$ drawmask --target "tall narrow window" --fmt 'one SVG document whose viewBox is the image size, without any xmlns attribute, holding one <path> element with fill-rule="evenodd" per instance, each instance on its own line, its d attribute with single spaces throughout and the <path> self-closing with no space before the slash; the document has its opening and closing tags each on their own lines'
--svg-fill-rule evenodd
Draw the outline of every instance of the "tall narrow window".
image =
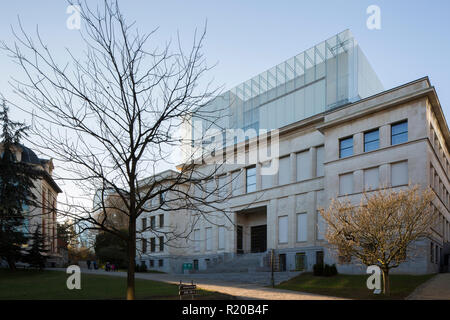
<svg viewBox="0 0 450 320">
<path fill-rule="evenodd" d="M 325 236 L 326 228 L 326 222 L 318 210 L 317 212 L 317 239 L 320 240 L 324 240 Z"/>
<path fill-rule="evenodd" d="M 159 227 L 162 227 L 160 228 L 164 227 L 164 214 L 160 214 L 159 217 Z"/>
<path fill-rule="evenodd" d="M 142 241 L 142 253 L 146 253 L 147 251 L 147 240 L 143 238 Z"/>
<path fill-rule="evenodd" d="M 164 238 L 165 237 L 161 236 L 159 238 L 159 251 L 162 252 L 164 251 Z"/>
<path fill-rule="evenodd" d="M 155 239 L 154 237 L 150 239 L 150 243 L 151 249 L 150 247 L 151 252 L 155 252 L 156 250 L 156 237 Z"/>
<path fill-rule="evenodd" d="M 303 242 L 307 241 L 307 213 L 300 213 L 298 214 L 297 215 L 297 241 L 299 242 Z"/>
<path fill-rule="evenodd" d="M 198 230 L 194 230 L 194 241 L 195 251 L 200 251 L 200 230 L 196 229 Z"/>
<path fill-rule="evenodd" d="M 353 137 L 348 137 L 340 140 L 339 144 L 339 157 L 342 158 L 347 157 L 353 155 Z"/>
<path fill-rule="evenodd" d="M 378 149 L 379 147 L 379 129 L 377 129 L 364 133 L 364 152 L 366 152 Z"/>
<path fill-rule="evenodd" d="M 352 194 L 353 192 L 353 173 L 348 173 L 339 176 L 339 194 L 341 195 L 345 195 Z"/>
<path fill-rule="evenodd" d="M 323 146 L 321 147 L 316 148 L 316 177 L 320 177 L 324 176 L 324 148 Z"/>
<path fill-rule="evenodd" d="M 279 243 L 288 243 L 288 216 L 283 216 L 278 218 L 278 233 Z"/>
<path fill-rule="evenodd" d="M 296 164 L 297 176 L 297 181 L 301 181 L 312 178 L 311 177 L 311 163 L 309 155 L 309 151 L 304 151 L 296 154 L 297 162 Z"/>
<path fill-rule="evenodd" d="M 212 229 L 213 228 L 209 227 L 205 229 L 206 245 L 206 250 L 208 251 L 212 250 Z"/>
<path fill-rule="evenodd" d="M 241 194 L 241 180 L 240 171 L 235 171 L 233 172 L 232 172 L 231 176 L 232 182 L 231 180 L 232 188 L 232 195 L 235 196 Z"/>
<path fill-rule="evenodd" d="M 379 168 L 378 167 L 364 170 L 364 180 L 365 190 L 374 190 L 378 189 L 379 185 Z"/>
<path fill-rule="evenodd" d="M 151 229 L 155 229 L 156 225 L 155 219 L 156 220 L 155 216 L 151 216 L 153 217 L 150 217 L 150 225 Z"/>
<path fill-rule="evenodd" d="M 288 156 L 279 159 L 279 185 L 284 185 L 290 183 L 291 176 L 290 173 L 290 157 Z"/>
<path fill-rule="evenodd" d="M 406 121 L 402 121 L 402 122 L 391 125 L 391 144 L 394 145 L 406 142 L 408 141 L 408 124 L 407 119 Z"/>
<path fill-rule="evenodd" d="M 256 167 L 254 166 L 250 167 L 249 166 L 246 170 L 246 192 L 248 193 L 256 191 Z"/>
<path fill-rule="evenodd" d="M 225 227 L 221 226 L 219 226 L 218 231 L 218 249 L 225 249 Z"/>
<path fill-rule="evenodd" d="M 146 231 L 145 230 L 147 227 L 147 218 L 142 218 L 142 231 Z"/>
<path fill-rule="evenodd" d="M 391 182 L 392 186 L 396 186 L 407 185 L 409 181 L 408 174 L 408 164 L 407 160 L 402 162 L 398 162 L 398 163 L 391 164 Z"/>
</svg>

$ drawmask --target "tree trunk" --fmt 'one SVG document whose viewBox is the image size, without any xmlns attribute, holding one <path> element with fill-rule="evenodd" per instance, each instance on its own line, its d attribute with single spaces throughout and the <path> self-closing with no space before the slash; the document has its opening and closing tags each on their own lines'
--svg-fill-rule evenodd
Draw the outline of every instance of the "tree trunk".
<svg viewBox="0 0 450 320">
<path fill-rule="evenodd" d="M 387 296 L 391 295 L 390 294 L 390 285 L 389 274 L 389 270 L 387 267 L 386 269 L 382 269 L 383 275 L 383 293 Z"/>
<path fill-rule="evenodd" d="M 136 244 L 136 222 L 134 219 L 130 219 L 129 226 L 129 231 L 128 254 L 128 258 L 127 283 L 127 300 L 135 300 L 135 266 Z"/>
<path fill-rule="evenodd" d="M 14 259 L 9 258 L 8 260 L 7 258 L 8 264 L 10 271 L 16 271 L 16 267 Z"/>
</svg>

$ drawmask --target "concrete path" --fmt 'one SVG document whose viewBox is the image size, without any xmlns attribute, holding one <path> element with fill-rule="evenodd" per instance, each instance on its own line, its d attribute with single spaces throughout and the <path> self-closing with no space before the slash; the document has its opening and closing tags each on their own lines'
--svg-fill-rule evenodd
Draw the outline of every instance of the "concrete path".
<svg viewBox="0 0 450 320">
<path fill-rule="evenodd" d="M 234 296 L 239 299 L 283 300 L 340 300 L 341 298 L 320 295 L 309 293 L 298 292 L 264 287 L 263 286 L 250 283 L 246 283 L 242 281 L 238 282 L 233 280 L 227 281 L 226 274 L 200 274 L 186 275 L 168 274 L 146 273 L 136 273 L 136 279 L 141 279 L 159 281 L 174 284 L 179 284 L 180 280 L 184 283 L 189 283 L 193 280 L 197 287 L 206 290 L 213 291 Z M 126 272 L 106 272 L 103 270 L 92 270 L 82 269 L 82 274 L 95 274 L 113 276 L 126 277 Z M 56 268 L 51 270 L 65 271 L 65 269 Z M 234 274 L 230 274 L 230 278 L 237 276 Z M 242 279 L 247 274 L 241 274 Z"/>
<path fill-rule="evenodd" d="M 407 297 L 408 300 L 450 300 L 450 273 L 445 273 L 443 274 L 438 274 L 434 277 L 418 287 L 412 294 Z"/>
</svg>

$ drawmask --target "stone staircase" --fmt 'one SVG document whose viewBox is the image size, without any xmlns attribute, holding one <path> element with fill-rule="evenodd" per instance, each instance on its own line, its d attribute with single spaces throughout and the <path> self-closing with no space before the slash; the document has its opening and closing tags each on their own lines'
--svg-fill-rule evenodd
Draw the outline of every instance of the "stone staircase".
<svg viewBox="0 0 450 320">
<path fill-rule="evenodd" d="M 270 268 L 269 268 L 263 264 L 264 259 L 267 253 L 249 253 L 247 254 L 237 255 L 233 258 L 228 260 L 220 259 L 215 262 L 209 262 L 206 270 L 196 272 L 198 273 L 246 273 L 259 272 L 270 271 Z"/>
</svg>

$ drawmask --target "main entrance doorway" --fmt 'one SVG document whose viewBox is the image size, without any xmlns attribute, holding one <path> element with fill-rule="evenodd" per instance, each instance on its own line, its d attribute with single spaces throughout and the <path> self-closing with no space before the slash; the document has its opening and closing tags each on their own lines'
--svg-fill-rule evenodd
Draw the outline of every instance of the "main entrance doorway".
<svg viewBox="0 0 450 320">
<path fill-rule="evenodd" d="M 267 248 L 267 225 L 262 225 L 260 226 L 252 226 L 251 229 L 251 252 L 254 253 L 261 252 L 265 252 Z"/>
<path fill-rule="evenodd" d="M 257 207 L 236 212 L 236 222 L 237 226 L 236 233 L 236 253 L 240 254 L 243 253 L 254 253 L 265 252 L 267 249 L 267 210 L 265 206 L 263 207 Z"/>
</svg>

